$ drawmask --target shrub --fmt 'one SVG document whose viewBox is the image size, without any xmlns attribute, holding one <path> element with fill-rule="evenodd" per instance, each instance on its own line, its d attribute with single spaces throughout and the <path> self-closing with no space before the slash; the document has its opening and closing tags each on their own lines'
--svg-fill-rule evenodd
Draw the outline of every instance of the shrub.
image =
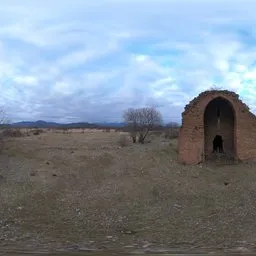
<svg viewBox="0 0 256 256">
<path fill-rule="evenodd" d="M 179 129 L 177 128 L 167 128 L 164 133 L 164 137 L 167 139 L 173 139 L 178 138 L 179 133 Z"/>
<path fill-rule="evenodd" d="M 5 141 L 6 138 L 11 137 L 21 137 L 25 135 L 19 130 L 21 129 L 17 129 L 7 128 L 2 130 L 1 129 L 0 136 L 0 152 L 4 149 Z"/>
<path fill-rule="evenodd" d="M 141 108 L 133 109 L 135 108 L 130 108 L 123 113 L 123 115 L 124 121 L 127 127 L 133 142 L 134 143 L 136 143 L 137 139 L 137 135 L 139 135 L 139 139 L 138 142 L 142 144 L 143 144 L 146 138 L 150 131 L 154 130 L 157 127 L 161 126 L 163 122 L 161 113 L 155 108 L 153 107 L 143 107 L 145 108 Z"/>
<path fill-rule="evenodd" d="M 152 136 L 158 137 L 162 136 L 163 132 L 162 130 L 155 130 L 157 131 L 153 131 L 149 134 Z"/>
<path fill-rule="evenodd" d="M 33 135 L 41 135 L 39 134 L 43 133 L 43 129 L 34 129 L 36 130 L 32 130 Z"/>
<path fill-rule="evenodd" d="M 23 134 L 20 129 L 16 128 L 15 129 L 11 128 L 8 128 L 4 129 L 1 133 L 1 137 L 22 137 L 23 135 Z"/>
<path fill-rule="evenodd" d="M 66 127 L 62 128 L 61 129 L 63 134 L 69 134 L 70 133 L 70 129 Z"/>
</svg>

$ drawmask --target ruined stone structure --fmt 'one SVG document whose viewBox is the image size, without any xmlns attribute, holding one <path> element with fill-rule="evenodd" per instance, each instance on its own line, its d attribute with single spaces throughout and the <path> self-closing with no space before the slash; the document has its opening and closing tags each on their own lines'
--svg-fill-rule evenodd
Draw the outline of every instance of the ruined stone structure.
<svg viewBox="0 0 256 256">
<path fill-rule="evenodd" d="M 225 90 L 213 90 L 203 92 L 189 103 L 182 114 L 182 124 L 179 135 L 179 156 L 179 162 L 187 164 L 196 164 L 212 158 L 214 157 L 213 148 L 213 141 L 217 134 L 219 138 L 224 143 L 218 142 L 219 146 L 223 146 L 223 155 L 231 157 L 237 160 L 256 160 L 256 116 L 250 112 L 248 106 L 241 101 L 238 94 Z"/>
</svg>

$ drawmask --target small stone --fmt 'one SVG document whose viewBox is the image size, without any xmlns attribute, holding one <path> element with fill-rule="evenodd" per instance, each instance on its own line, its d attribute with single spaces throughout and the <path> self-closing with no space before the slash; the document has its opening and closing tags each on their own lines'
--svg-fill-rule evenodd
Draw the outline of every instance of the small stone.
<svg viewBox="0 0 256 256">
<path fill-rule="evenodd" d="M 57 175 L 56 174 L 52 174 L 52 176 L 56 177 Z"/>
<path fill-rule="evenodd" d="M 80 249 L 78 245 L 70 245 L 72 246 L 68 246 L 67 249 L 71 250 L 75 250 L 76 251 Z"/>
<path fill-rule="evenodd" d="M 125 231 L 121 231 L 121 233 L 126 234 L 132 235 L 133 234 L 138 233 L 136 231 L 128 230 L 123 230 Z"/>
<path fill-rule="evenodd" d="M 152 245 L 151 243 L 147 242 L 141 247 L 146 248 L 147 248 Z"/>
<path fill-rule="evenodd" d="M 114 237 L 112 236 L 106 236 L 107 239 L 112 239 Z"/>
<path fill-rule="evenodd" d="M 248 248 L 244 247 L 238 247 L 234 249 L 235 252 L 239 252 L 244 253 L 250 252 L 250 250 Z"/>
</svg>

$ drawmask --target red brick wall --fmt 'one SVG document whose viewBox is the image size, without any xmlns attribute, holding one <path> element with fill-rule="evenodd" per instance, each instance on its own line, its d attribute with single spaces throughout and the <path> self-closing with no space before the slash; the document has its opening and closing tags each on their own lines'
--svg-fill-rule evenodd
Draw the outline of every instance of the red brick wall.
<svg viewBox="0 0 256 256">
<path fill-rule="evenodd" d="M 210 102 L 217 97 L 221 97 L 229 102 L 233 107 L 235 115 L 234 126 L 234 138 L 232 141 L 230 132 L 224 136 L 225 141 L 224 145 L 226 149 L 233 150 L 237 159 L 242 160 L 256 159 L 256 117 L 250 112 L 248 108 L 239 98 L 237 94 L 224 90 L 221 91 L 207 91 L 202 93 L 188 104 L 185 108 L 185 110 L 182 114 L 182 125 L 179 134 L 179 144 L 178 149 L 179 153 L 178 158 L 181 163 L 192 164 L 196 164 L 205 160 L 205 139 L 204 116 L 205 109 Z M 226 122 L 221 122 L 224 126 L 222 131 L 229 130 L 232 124 L 227 115 Z M 210 141 L 206 145 L 210 151 Z"/>
</svg>

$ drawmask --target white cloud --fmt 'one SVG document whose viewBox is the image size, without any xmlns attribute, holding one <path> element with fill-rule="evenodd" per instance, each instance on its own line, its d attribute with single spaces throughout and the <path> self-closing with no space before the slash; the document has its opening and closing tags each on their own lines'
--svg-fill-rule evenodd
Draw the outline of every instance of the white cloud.
<svg viewBox="0 0 256 256">
<path fill-rule="evenodd" d="M 151 104 L 158 106 L 166 120 L 180 120 L 180 114 L 187 102 L 199 93 L 215 84 L 240 93 L 242 98 L 252 109 L 256 109 L 256 102 L 254 81 L 256 77 L 255 65 L 256 51 L 255 14 L 256 2 L 249 0 L 238 1 L 188 0 L 131 1 L 103 0 L 93 2 L 78 0 L 74 3 L 59 1 L 25 0 L 21 3 L 17 0 L 2 0 L 0 8 L 0 77 L 1 101 L 8 106 L 8 112 L 13 120 L 24 119 L 51 119 L 56 121 L 65 119 L 81 121 L 119 120 L 124 109 L 131 106 L 140 106 Z"/>
<path fill-rule="evenodd" d="M 57 81 L 53 87 L 53 92 L 57 94 L 70 94 L 71 92 L 70 88 L 71 90 L 70 84 L 69 84 L 66 82 L 62 81 L 58 81 L 58 83 Z"/>
<path fill-rule="evenodd" d="M 33 86 L 38 84 L 38 81 L 36 77 L 30 76 L 17 76 L 13 79 L 17 84 L 26 85 Z"/>
</svg>

